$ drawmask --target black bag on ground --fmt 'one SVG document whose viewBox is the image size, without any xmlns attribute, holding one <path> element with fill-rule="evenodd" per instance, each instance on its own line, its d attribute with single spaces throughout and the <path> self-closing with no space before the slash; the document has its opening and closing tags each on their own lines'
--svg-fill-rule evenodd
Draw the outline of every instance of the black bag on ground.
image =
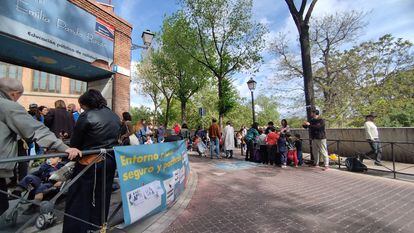
<svg viewBox="0 0 414 233">
<path fill-rule="evenodd" d="M 346 166 L 348 171 L 357 172 L 362 172 L 367 171 L 367 166 L 361 162 L 358 158 L 348 158 L 345 160 L 345 164 Z"/>
</svg>

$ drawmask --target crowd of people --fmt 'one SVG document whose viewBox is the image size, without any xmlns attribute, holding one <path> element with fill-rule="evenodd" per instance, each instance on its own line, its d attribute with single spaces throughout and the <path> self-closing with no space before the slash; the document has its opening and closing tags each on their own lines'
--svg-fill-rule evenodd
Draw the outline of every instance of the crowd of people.
<svg viewBox="0 0 414 233">
<path fill-rule="evenodd" d="M 207 130 L 200 126 L 192 133 L 186 124 L 175 124 L 171 130 L 167 130 L 162 124 L 155 126 L 143 118 L 134 125 L 130 112 L 124 112 L 121 119 L 108 107 L 106 101 L 99 91 L 90 89 L 78 98 L 79 109 L 74 103 L 67 104 L 62 100 L 57 100 L 53 107 L 30 104 L 28 112 L 17 101 L 24 92 L 22 84 L 17 79 L 0 78 L 0 155 L 0 159 L 54 152 L 67 152 L 68 158 L 51 158 L 43 162 L 38 169 L 29 175 L 29 162 L 9 163 L 0 164 L 0 198 L 0 216 L 8 209 L 10 196 L 4 193 L 13 188 L 13 196 L 20 196 L 23 191 L 30 191 L 30 198 L 40 202 L 47 193 L 58 188 L 62 183 L 51 180 L 50 176 L 70 161 L 75 160 L 72 177 L 79 174 L 89 165 L 96 162 L 95 166 L 90 167 L 70 188 L 66 196 L 66 213 L 70 215 L 99 226 L 107 220 L 101 218 L 102 200 L 101 194 L 105 193 L 105 219 L 108 213 L 116 167 L 114 155 L 110 153 L 105 154 L 106 163 L 102 163 L 100 155 L 82 156 L 82 150 L 109 149 L 119 145 L 130 145 L 149 144 L 185 140 L 189 149 L 197 151 L 200 156 L 209 154 L 211 158 L 221 159 L 222 152 L 225 158 L 233 159 L 235 149 L 239 148 L 246 154 L 244 160 L 283 167 L 290 165 L 297 167 L 303 165 L 302 140 L 299 134 L 292 134 L 287 121 L 283 118 L 279 128 L 271 120 L 266 127 L 259 127 L 259 123 L 253 123 L 249 129 L 243 126 L 240 130 L 236 131 L 229 120 L 222 131 L 215 118 Z M 311 120 L 303 124 L 304 128 L 309 129 L 314 158 L 312 166 L 318 167 L 321 157 L 324 163 L 324 170 L 328 169 L 329 163 L 326 140 L 325 121 L 321 118 L 318 110 L 313 110 Z M 377 128 L 373 122 L 375 116 L 370 114 L 365 125 L 368 140 L 376 157 L 376 163 L 380 164 L 381 152 Z M 65 215 L 62 232 L 86 232 L 97 229 L 90 225 Z M 106 190 L 102 190 L 101 183 L 104 178 L 106 182 Z M 103 178 L 103 165 L 106 164 L 106 174 Z M 32 213 L 36 206 L 27 211 Z"/>
</svg>

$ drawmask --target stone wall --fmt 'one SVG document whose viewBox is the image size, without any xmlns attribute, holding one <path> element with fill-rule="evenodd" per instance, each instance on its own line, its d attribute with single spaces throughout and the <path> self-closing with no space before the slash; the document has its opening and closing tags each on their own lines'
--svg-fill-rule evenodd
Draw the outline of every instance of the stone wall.
<svg viewBox="0 0 414 233">
<path fill-rule="evenodd" d="M 397 162 L 414 163 L 414 127 L 410 128 L 379 128 L 379 133 L 383 148 L 383 160 L 393 161 L 392 160 L 391 146 L 389 142 L 396 142 L 394 145 L 394 154 Z M 327 129 L 328 149 L 329 153 L 336 153 L 342 156 L 349 157 L 359 153 L 364 153 L 370 150 L 369 144 L 365 140 L 365 132 L 363 128 L 340 128 L 336 129 Z M 304 129 L 292 129 L 292 133 L 299 133 L 303 139 L 308 139 L 308 131 Z M 337 151 L 337 143 L 329 140 L 345 140 L 364 141 L 362 142 L 340 142 L 339 147 L 339 151 Z M 304 146 L 304 152 L 309 152 L 309 143 L 305 140 L 303 144 Z M 396 143 L 398 142 L 411 142 L 411 145 Z"/>
</svg>

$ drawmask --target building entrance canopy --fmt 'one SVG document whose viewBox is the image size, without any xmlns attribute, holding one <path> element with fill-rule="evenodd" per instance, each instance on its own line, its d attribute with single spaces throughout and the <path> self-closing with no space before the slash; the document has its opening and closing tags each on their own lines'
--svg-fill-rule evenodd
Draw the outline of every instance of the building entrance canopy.
<svg viewBox="0 0 414 233">
<path fill-rule="evenodd" d="M 35 45 L 4 35 L 0 35 L 0 60 L 9 63 L 59 75 L 79 80 L 88 82 L 111 77 L 113 72 L 95 66 L 90 63 L 81 60 L 58 52 Z"/>
<path fill-rule="evenodd" d="M 7 0 L 2 3 L 0 10 L 0 60 L 10 63 L 68 77 L 89 82 L 110 77 L 113 74 L 110 67 L 113 62 L 114 27 L 70 2 L 66 0 L 38 0 L 34 1 L 28 0 Z"/>
</svg>

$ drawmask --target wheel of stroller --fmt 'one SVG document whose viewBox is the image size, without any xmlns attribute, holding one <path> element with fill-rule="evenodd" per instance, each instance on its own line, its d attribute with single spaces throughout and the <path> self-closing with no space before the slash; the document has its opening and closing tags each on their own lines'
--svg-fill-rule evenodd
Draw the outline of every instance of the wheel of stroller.
<svg viewBox="0 0 414 233">
<path fill-rule="evenodd" d="M 46 229 L 47 228 L 51 225 L 52 225 L 55 218 L 53 213 L 48 213 L 50 214 L 41 214 L 36 218 L 36 222 L 35 225 L 37 229 L 42 230 Z"/>
<path fill-rule="evenodd" d="M 44 214 L 40 214 L 36 219 L 35 225 L 37 229 L 42 230 L 46 228 L 47 227 L 47 223 L 46 216 Z"/>
<path fill-rule="evenodd" d="M 40 204 L 40 213 L 43 214 L 47 214 L 53 212 L 54 206 L 54 204 L 49 201 L 42 201 Z"/>
</svg>

